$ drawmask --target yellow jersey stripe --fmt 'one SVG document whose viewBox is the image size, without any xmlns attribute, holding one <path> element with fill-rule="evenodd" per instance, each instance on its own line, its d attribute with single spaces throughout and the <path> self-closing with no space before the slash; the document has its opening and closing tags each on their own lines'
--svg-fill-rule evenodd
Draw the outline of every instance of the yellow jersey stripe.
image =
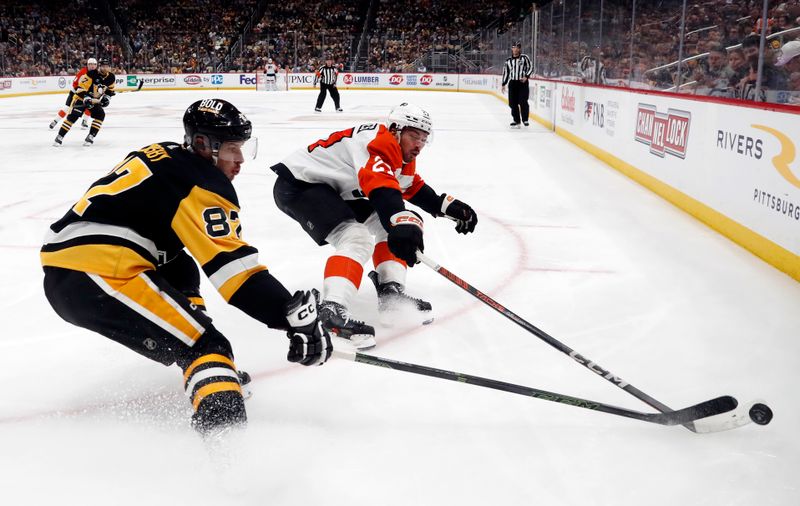
<svg viewBox="0 0 800 506">
<path fill-rule="evenodd" d="M 226 301 L 229 301 L 231 297 L 235 294 L 245 281 L 257 272 L 263 271 L 267 269 L 264 265 L 259 265 L 257 266 L 235 275 L 228 278 L 222 285 L 218 287 L 218 291 Z"/>
<path fill-rule="evenodd" d="M 117 245 L 89 244 L 75 246 L 52 252 L 40 252 L 41 265 L 63 268 L 101 275 L 105 277 L 130 279 L 147 270 L 152 270 L 156 268 L 154 264 L 130 248 Z"/>
<path fill-rule="evenodd" d="M 197 410 L 199 405 L 205 397 L 207 397 L 213 394 L 225 391 L 238 391 L 241 395 L 241 388 L 239 383 L 229 382 L 219 382 L 215 383 L 212 383 L 201 388 L 197 392 L 194 397 L 193 404 L 195 411 Z"/>
<path fill-rule="evenodd" d="M 194 369 L 203 364 L 210 362 L 218 362 L 223 363 L 229 366 L 235 371 L 236 367 L 232 361 L 226 356 L 219 354 L 207 354 L 209 355 L 204 355 L 195 360 L 186 370 L 184 374 L 184 382 L 190 378 Z"/>
</svg>

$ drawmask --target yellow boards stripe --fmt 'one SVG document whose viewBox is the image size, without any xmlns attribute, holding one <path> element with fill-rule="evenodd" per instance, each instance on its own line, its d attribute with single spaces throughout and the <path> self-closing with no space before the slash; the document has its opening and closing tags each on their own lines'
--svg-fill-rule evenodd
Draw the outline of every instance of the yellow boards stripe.
<svg viewBox="0 0 800 506">
<path fill-rule="evenodd" d="M 200 365 L 211 362 L 219 362 L 227 365 L 235 371 L 236 367 L 232 361 L 226 356 L 219 354 L 207 354 L 209 355 L 204 355 L 195 360 L 186 370 L 184 374 L 184 381 L 188 381 L 195 369 Z"/>
<path fill-rule="evenodd" d="M 75 246 L 52 252 L 40 252 L 40 258 L 43 266 L 50 266 L 97 274 L 108 277 L 117 278 L 131 278 L 146 270 L 155 270 L 155 265 L 131 249 L 123 246 L 115 245 L 89 244 Z"/>
<path fill-rule="evenodd" d="M 196 186 L 181 202 L 171 224 L 173 229 L 184 244 L 201 265 L 204 265 L 221 252 L 229 252 L 248 245 L 238 237 L 239 229 L 238 207 L 216 193 Z"/>
</svg>

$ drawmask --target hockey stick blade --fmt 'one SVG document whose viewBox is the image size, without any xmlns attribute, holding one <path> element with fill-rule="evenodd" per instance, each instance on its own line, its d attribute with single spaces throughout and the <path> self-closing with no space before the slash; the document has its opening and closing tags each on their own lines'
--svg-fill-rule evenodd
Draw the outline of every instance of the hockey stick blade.
<svg viewBox="0 0 800 506">
<path fill-rule="evenodd" d="M 424 264 L 491 308 L 562 353 L 566 354 L 576 362 L 621 389 L 644 402 L 662 413 L 674 413 L 674 410 L 621 378 L 609 370 L 596 363 L 519 316 L 486 294 L 420 252 L 417 252 L 417 259 Z M 713 432 L 714 430 L 697 429 L 692 422 L 682 424 L 689 430 L 696 433 Z"/>
<path fill-rule="evenodd" d="M 689 407 L 674 411 L 664 413 L 646 414 L 651 420 L 664 425 L 685 425 L 695 421 L 695 425 L 706 418 L 731 412 L 737 408 L 738 402 L 734 397 L 726 395 L 699 403 Z M 715 432 L 714 430 L 702 431 L 698 429 L 693 432 Z"/>
<path fill-rule="evenodd" d="M 663 413 L 645 413 L 590 400 L 486 378 L 414 364 L 397 361 L 337 348 L 332 353 L 336 357 L 370 365 L 483 387 L 568 405 L 667 426 L 685 425 L 697 420 L 733 410 L 738 404 L 734 397 L 724 396 L 706 401 L 680 410 Z"/>
</svg>

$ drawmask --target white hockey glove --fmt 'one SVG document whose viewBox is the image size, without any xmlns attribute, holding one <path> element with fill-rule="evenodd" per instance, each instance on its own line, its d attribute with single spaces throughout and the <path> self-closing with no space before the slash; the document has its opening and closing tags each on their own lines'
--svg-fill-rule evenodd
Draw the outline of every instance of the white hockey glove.
<svg viewBox="0 0 800 506">
<path fill-rule="evenodd" d="M 287 360 L 307 366 L 315 364 L 322 365 L 329 359 L 333 349 L 328 332 L 324 329 L 318 319 L 318 303 L 319 293 L 316 289 L 309 291 L 296 291 L 292 298 L 286 304 L 287 320 L 291 328 L 287 333 L 290 343 Z"/>
</svg>

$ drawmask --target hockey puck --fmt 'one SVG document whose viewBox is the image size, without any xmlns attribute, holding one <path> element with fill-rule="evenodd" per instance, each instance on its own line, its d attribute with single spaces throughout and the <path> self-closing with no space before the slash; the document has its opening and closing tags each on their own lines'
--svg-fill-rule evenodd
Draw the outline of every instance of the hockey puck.
<svg viewBox="0 0 800 506">
<path fill-rule="evenodd" d="M 749 416 L 753 422 L 759 425 L 765 425 L 769 424 L 773 417 L 773 413 L 771 409 L 765 404 L 761 403 L 756 403 L 751 406 L 749 412 Z"/>
</svg>

